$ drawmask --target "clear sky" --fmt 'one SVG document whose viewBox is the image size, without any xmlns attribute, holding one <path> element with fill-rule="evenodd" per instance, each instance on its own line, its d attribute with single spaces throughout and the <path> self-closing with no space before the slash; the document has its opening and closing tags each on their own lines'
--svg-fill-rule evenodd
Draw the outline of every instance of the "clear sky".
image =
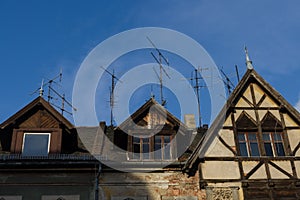
<svg viewBox="0 0 300 200">
<path fill-rule="evenodd" d="M 182 1 L 124 1 L 117 1 L 70 1 L 0 1 L 0 62 L 1 66 L 0 83 L 1 90 L 0 121 L 3 121 L 34 99 L 39 94 L 29 95 L 40 86 L 42 79 L 53 78 L 63 69 L 63 81 L 59 90 L 64 90 L 67 98 L 71 101 L 73 83 L 77 72 L 83 60 L 96 45 L 107 38 L 125 30 L 141 27 L 164 27 L 179 31 L 193 38 L 203 46 L 214 60 L 218 67 L 222 67 L 235 84 L 236 82 L 235 70 L 234 65 L 238 65 L 241 75 L 246 71 L 243 45 L 247 45 L 255 69 L 295 107 L 300 97 L 300 67 L 299 63 L 300 29 L 300 2 L 296 0 L 283 1 L 265 0 L 238 1 L 208 0 Z M 108 76 L 102 80 L 108 91 L 97 95 L 98 100 L 97 108 L 103 111 L 98 117 L 109 122 L 109 98 L 108 94 L 110 81 Z M 132 111 L 146 101 L 147 97 L 141 97 L 132 107 Z M 116 68 L 123 62 L 116 62 L 114 68 L 117 76 L 122 76 Z M 148 51 L 145 58 L 152 59 Z M 172 54 L 169 58 L 172 62 Z M 153 90 L 158 91 L 157 86 Z M 173 58 L 173 63 L 177 60 Z M 135 59 L 141 60 L 141 57 Z"/>
</svg>

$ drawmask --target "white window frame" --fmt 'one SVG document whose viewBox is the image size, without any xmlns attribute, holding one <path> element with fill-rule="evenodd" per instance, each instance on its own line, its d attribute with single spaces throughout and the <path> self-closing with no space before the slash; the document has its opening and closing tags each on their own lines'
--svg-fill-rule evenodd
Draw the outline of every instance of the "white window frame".
<svg viewBox="0 0 300 200">
<path fill-rule="evenodd" d="M 24 150 L 25 139 L 26 135 L 48 135 L 48 141 L 47 154 L 49 154 L 50 149 L 51 133 L 47 133 L 31 132 L 25 132 L 23 136 L 22 149 L 22 154 Z"/>
</svg>

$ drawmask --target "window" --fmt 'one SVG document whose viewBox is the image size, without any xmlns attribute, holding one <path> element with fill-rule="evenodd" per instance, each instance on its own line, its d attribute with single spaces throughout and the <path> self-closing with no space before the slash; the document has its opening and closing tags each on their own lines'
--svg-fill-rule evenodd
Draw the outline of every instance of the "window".
<svg viewBox="0 0 300 200">
<path fill-rule="evenodd" d="M 173 158 L 171 144 L 172 136 L 168 135 L 156 135 L 153 137 L 148 138 L 140 137 L 132 137 L 132 147 L 133 153 L 131 158 L 137 160 L 154 160 L 152 159 L 159 160 L 170 160 Z M 151 152 L 154 151 L 153 153 Z"/>
<path fill-rule="evenodd" d="M 50 133 L 24 133 L 23 141 L 22 154 L 22 155 L 27 156 L 47 156 L 49 152 L 50 142 Z"/>
<path fill-rule="evenodd" d="M 260 155 L 259 150 L 257 135 L 257 133 L 255 132 L 242 132 L 244 133 L 239 133 L 238 136 L 240 150 L 241 156 L 247 157 L 251 156 L 255 157 Z"/>
<path fill-rule="evenodd" d="M 263 142 L 266 153 L 266 156 L 285 156 L 285 154 L 283 142 L 282 137 L 282 133 L 266 132 L 264 132 L 263 135 Z"/>
<path fill-rule="evenodd" d="M 144 159 L 149 159 L 150 157 L 150 138 L 135 137 L 134 136 L 132 140 L 133 146 L 133 150 L 134 154 L 133 155 L 133 159 L 139 159 L 137 160 Z"/>
<path fill-rule="evenodd" d="M 172 158 L 171 153 L 171 136 L 161 135 L 156 135 L 154 138 L 155 143 L 154 148 L 154 159 L 169 160 Z"/>
</svg>

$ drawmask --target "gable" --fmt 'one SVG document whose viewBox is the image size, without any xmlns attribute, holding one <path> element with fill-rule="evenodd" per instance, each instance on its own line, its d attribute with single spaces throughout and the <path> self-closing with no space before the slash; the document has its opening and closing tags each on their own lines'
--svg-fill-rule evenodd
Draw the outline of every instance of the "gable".
<svg viewBox="0 0 300 200">
<path fill-rule="evenodd" d="M 72 152 L 75 148 L 77 141 L 76 134 L 74 131 L 73 125 L 59 113 L 47 102 L 42 97 L 38 97 L 8 119 L 0 125 L 1 129 L 0 139 L 2 151 L 19 154 L 28 153 L 28 152 L 33 155 L 38 154 L 39 150 L 43 150 L 43 155 L 47 155 L 51 153 Z"/>
<path fill-rule="evenodd" d="M 25 121 L 21 122 L 19 125 L 20 128 L 59 128 L 59 122 L 46 110 L 38 110 L 30 116 L 25 119 Z"/>
<path fill-rule="evenodd" d="M 162 127 L 165 129 L 172 129 L 176 130 L 180 127 L 184 129 L 188 128 L 178 119 L 175 116 L 168 112 L 165 108 L 160 105 L 152 98 L 151 98 L 135 112 L 121 124 L 115 129 L 120 130 L 121 130 L 125 131 L 137 129 L 161 129 Z"/>
<path fill-rule="evenodd" d="M 219 154 L 211 149 L 215 146 L 220 146 L 221 144 L 229 150 L 234 154 L 238 147 L 235 146 L 238 142 L 232 147 L 227 141 L 223 142 L 218 139 L 225 129 L 230 137 L 237 139 L 237 130 L 250 130 L 256 132 L 262 131 L 277 130 L 281 131 L 286 127 L 287 131 L 284 133 L 287 134 L 285 145 L 287 146 L 288 142 L 290 143 L 293 150 L 299 155 L 300 153 L 300 145 L 298 145 L 300 134 L 300 116 L 293 106 L 292 106 L 271 86 L 260 76 L 256 72 L 254 69 L 248 69 L 246 73 L 241 80 L 232 93 L 221 111 L 207 132 L 201 144 L 198 145 L 195 151 L 187 162 L 186 167 L 192 167 L 193 163 L 213 154 L 221 157 L 225 154 L 219 150 Z M 293 138 L 297 138 L 297 142 L 293 141 Z M 229 156 L 227 152 L 225 156 Z"/>
<path fill-rule="evenodd" d="M 63 125 L 69 129 L 71 129 L 75 127 L 63 116 L 47 102 L 41 97 L 38 97 L 35 99 L 23 108 L 1 124 L 0 127 L 1 129 L 5 129 L 9 127 L 10 126 L 16 127 L 17 126 L 26 127 L 45 128 L 43 127 L 50 128 L 58 128 L 59 124 Z"/>
</svg>

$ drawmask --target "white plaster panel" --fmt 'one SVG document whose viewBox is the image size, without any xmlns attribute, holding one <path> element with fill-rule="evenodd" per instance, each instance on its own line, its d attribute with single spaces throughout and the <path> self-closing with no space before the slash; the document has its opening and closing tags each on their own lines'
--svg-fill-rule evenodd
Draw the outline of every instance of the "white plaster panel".
<svg viewBox="0 0 300 200">
<path fill-rule="evenodd" d="M 206 162 L 201 164 L 201 168 L 204 180 L 205 179 L 218 179 L 222 178 L 223 179 L 239 179 L 240 177 L 238 165 L 238 163 L 233 161 L 206 161 Z"/>
<path fill-rule="evenodd" d="M 205 156 L 208 157 L 233 157 L 234 155 L 228 148 L 223 145 L 217 137 L 216 137 L 212 143 L 211 144 Z"/>
<path fill-rule="evenodd" d="M 258 110 L 258 113 L 260 121 L 262 120 L 268 111 L 266 110 Z"/>
<path fill-rule="evenodd" d="M 281 119 L 280 115 L 279 110 L 269 110 L 269 112 L 273 114 L 280 122 L 281 120 Z"/>
<path fill-rule="evenodd" d="M 261 105 L 259 106 L 262 107 L 278 107 L 278 106 L 271 98 L 267 96 L 263 101 Z"/>
<path fill-rule="evenodd" d="M 252 107 L 242 98 L 240 98 L 236 104 L 235 106 L 238 107 Z"/>
<path fill-rule="evenodd" d="M 244 173 L 247 174 L 260 162 L 256 161 L 244 161 L 243 163 L 242 161 L 243 169 Z"/>
<path fill-rule="evenodd" d="M 291 130 L 287 130 L 288 137 L 290 146 L 292 151 L 294 151 L 295 147 L 297 146 L 300 141 L 300 130 L 298 129 L 293 129 Z M 299 150 L 296 152 L 296 156 L 299 156 L 300 155 L 300 151 Z"/>
<path fill-rule="evenodd" d="M 259 102 L 264 93 L 262 89 L 256 84 L 253 84 L 254 93 L 257 104 Z"/>
<path fill-rule="evenodd" d="M 245 91 L 243 95 L 245 97 L 253 104 L 251 92 L 250 87 L 248 87 Z"/>
<path fill-rule="evenodd" d="M 285 123 L 287 127 L 290 126 L 297 126 L 297 125 L 291 117 L 287 114 L 283 114 Z"/>
<path fill-rule="evenodd" d="M 267 177 L 264 163 L 263 165 L 262 165 L 248 178 L 251 179 L 266 179 Z M 244 173 L 246 173 L 246 174 L 250 172 L 258 163 L 257 161 L 244 161 L 243 164 Z"/>
<path fill-rule="evenodd" d="M 223 129 L 222 128 L 219 132 L 219 134 L 226 143 L 230 146 L 235 146 L 234 135 L 233 130 Z"/>
<path fill-rule="evenodd" d="M 246 113 L 251 117 L 253 121 L 256 121 L 255 111 L 253 110 L 245 110 Z"/>
<path fill-rule="evenodd" d="M 225 121 L 223 125 L 224 126 L 232 126 L 232 122 L 230 114 Z"/>
<path fill-rule="evenodd" d="M 271 165 L 269 164 L 270 171 L 271 177 L 271 178 L 278 179 L 284 179 L 289 178 L 289 177 L 278 170 Z M 280 167 L 280 168 L 284 170 L 290 174 L 292 175 L 292 171 L 290 162 L 288 161 L 274 161 L 273 163 Z"/>
</svg>

